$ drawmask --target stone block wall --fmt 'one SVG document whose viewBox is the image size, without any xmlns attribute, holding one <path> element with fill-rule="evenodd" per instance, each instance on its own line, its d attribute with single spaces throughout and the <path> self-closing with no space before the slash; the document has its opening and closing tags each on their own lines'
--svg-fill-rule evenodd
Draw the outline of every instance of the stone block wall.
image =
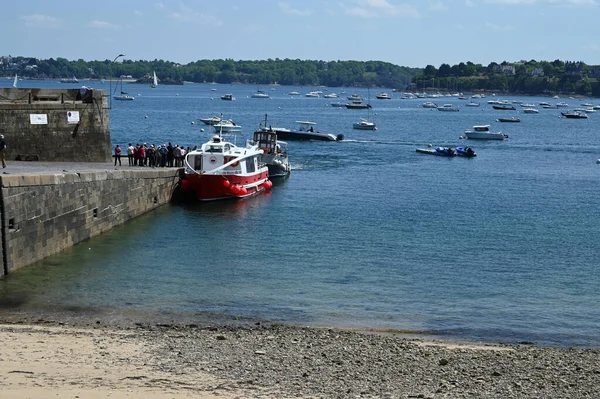
<svg viewBox="0 0 600 399">
<path fill-rule="evenodd" d="M 0 278 L 14 270 L 28 265 L 107 231 L 112 228 L 169 202 L 178 182 L 178 171 L 173 169 L 153 169 L 149 170 L 118 170 L 110 171 L 31 175 L 0 175 L 1 191 L 1 207 L 3 267 L 0 271 Z"/>
<path fill-rule="evenodd" d="M 81 89 L 30 89 L 4 88 L 0 91 L 0 134 L 4 134 L 7 145 L 7 159 L 12 160 L 43 161 L 104 162 L 110 161 L 112 152 L 107 101 L 105 90 Z M 32 116 L 45 115 L 46 123 L 38 121 L 32 123 Z M 79 121 L 74 120 L 75 113 L 79 113 Z"/>
</svg>

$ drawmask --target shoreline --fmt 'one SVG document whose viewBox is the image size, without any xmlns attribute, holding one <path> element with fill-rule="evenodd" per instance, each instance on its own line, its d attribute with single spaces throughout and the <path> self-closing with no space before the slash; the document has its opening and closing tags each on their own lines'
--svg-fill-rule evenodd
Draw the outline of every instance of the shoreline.
<svg viewBox="0 0 600 399">
<path fill-rule="evenodd" d="M 350 397 L 381 398 L 461 398 L 465 397 L 510 398 L 534 397 L 555 398 L 593 397 L 600 380 L 599 349 L 548 348 L 529 345 L 473 344 L 387 334 L 272 324 L 258 322 L 236 325 L 206 324 L 166 324 L 159 322 L 108 323 L 97 317 L 37 319 L 10 311 L 12 318 L 0 313 L 0 389 L 6 398 L 71 397 L 99 398 L 109 396 L 113 398 L 137 397 L 210 398 L 346 398 Z"/>
</svg>

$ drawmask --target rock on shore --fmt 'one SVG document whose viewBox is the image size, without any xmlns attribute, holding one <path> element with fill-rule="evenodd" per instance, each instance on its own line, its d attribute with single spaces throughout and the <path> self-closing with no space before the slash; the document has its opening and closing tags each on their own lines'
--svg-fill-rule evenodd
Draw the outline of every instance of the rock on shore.
<svg viewBox="0 0 600 399">
<path fill-rule="evenodd" d="M 141 335 L 150 342 L 149 348 L 156 367 L 176 373 L 207 372 L 232 382 L 232 388 L 256 390 L 252 397 L 261 398 L 301 397 L 334 398 L 587 398 L 597 397 L 600 375 L 599 350 L 584 349 L 538 348 L 530 345 L 508 346 L 472 346 L 439 344 L 407 339 L 392 335 L 368 334 L 346 331 L 283 326 L 223 327 L 206 328 L 165 326 L 145 331 Z"/>
</svg>

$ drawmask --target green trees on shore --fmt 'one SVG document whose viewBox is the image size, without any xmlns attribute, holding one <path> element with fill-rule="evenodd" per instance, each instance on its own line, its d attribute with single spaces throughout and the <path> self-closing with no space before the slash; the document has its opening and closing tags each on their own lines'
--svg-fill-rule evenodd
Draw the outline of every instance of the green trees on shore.
<svg viewBox="0 0 600 399">
<path fill-rule="evenodd" d="M 125 59 L 121 62 L 70 60 L 60 58 L 43 60 L 29 57 L 0 57 L 0 74 L 6 76 L 17 74 L 24 78 L 55 79 L 75 77 L 82 79 L 100 79 L 117 78 L 124 75 L 145 82 L 154 70 L 164 84 L 180 84 L 184 81 L 200 83 L 205 82 L 214 82 L 226 84 L 272 84 L 314 86 L 376 87 L 415 91 L 470 92 L 480 91 L 522 94 L 574 94 L 600 97 L 600 66 L 587 65 L 583 62 L 555 61 L 530 61 L 491 63 L 486 66 L 469 62 L 462 62 L 456 65 L 442 64 L 437 68 L 431 64 L 421 68 L 404 67 L 381 61 L 324 61 L 289 59 L 247 60 L 218 59 L 212 60 L 200 60 L 184 65 L 162 60 L 146 61 L 136 61 Z"/>
<path fill-rule="evenodd" d="M 581 62 L 564 62 L 558 59 L 552 62 L 531 60 L 514 63 L 490 63 L 487 67 L 469 62 L 451 66 L 443 63 L 437 70 L 433 65 L 428 65 L 413 79 L 413 89 L 425 91 L 431 90 L 467 92 L 482 91 L 530 95 L 541 94 L 574 94 L 586 96 L 600 96 L 600 85 L 597 80 L 600 76 L 600 66 L 591 66 Z"/>
</svg>

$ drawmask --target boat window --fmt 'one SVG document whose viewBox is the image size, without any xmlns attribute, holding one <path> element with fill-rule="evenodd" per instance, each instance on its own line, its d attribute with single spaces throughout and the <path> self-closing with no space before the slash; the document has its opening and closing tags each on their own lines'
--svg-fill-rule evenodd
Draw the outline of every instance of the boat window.
<svg viewBox="0 0 600 399">
<path fill-rule="evenodd" d="M 246 167 L 246 173 L 251 173 L 255 172 L 256 169 L 255 168 L 254 157 L 249 157 L 245 159 Z"/>
<path fill-rule="evenodd" d="M 193 160 L 192 165 L 193 163 L 194 170 L 202 170 L 202 157 L 200 156 L 192 156 Z"/>
<path fill-rule="evenodd" d="M 229 144 L 225 144 L 224 149 L 225 153 L 226 152 L 230 150 L 230 146 Z"/>
<path fill-rule="evenodd" d="M 216 153 L 221 153 L 222 151 L 222 147 L 220 146 L 210 146 L 207 151 L 207 152 Z"/>
</svg>

